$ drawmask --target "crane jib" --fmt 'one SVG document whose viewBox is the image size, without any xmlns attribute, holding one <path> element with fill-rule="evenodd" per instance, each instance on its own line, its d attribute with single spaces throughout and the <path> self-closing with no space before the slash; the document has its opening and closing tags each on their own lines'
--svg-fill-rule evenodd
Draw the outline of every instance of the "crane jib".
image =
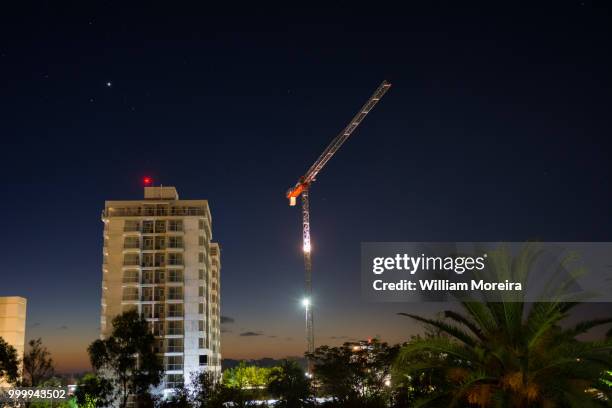
<svg viewBox="0 0 612 408">
<path fill-rule="evenodd" d="M 390 88 L 391 84 L 384 80 L 373 94 L 348 124 L 331 142 L 307 172 L 294 187 L 289 190 L 286 195 L 291 201 L 291 205 L 295 205 L 295 200 L 304 190 L 307 186 L 313 182 L 318 174 L 343 144 L 351 135 L 386 92 Z"/>
</svg>

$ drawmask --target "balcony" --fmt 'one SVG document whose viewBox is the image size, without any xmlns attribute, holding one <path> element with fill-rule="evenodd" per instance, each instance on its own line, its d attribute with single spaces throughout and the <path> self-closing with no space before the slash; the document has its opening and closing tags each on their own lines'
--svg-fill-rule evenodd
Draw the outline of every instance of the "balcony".
<svg viewBox="0 0 612 408">
<path fill-rule="evenodd" d="M 172 259 L 168 259 L 167 265 L 172 266 L 183 266 L 183 259 L 174 259 L 170 258 Z"/>
<path fill-rule="evenodd" d="M 169 335 L 183 335 L 183 327 L 174 327 L 168 326 L 166 334 Z"/>
<path fill-rule="evenodd" d="M 166 371 L 174 371 L 183 370 L 183 364 L 176 363 L 172 364 L 168 363 L 166 366 Z"/>
<path fill-rule="evenodd" d="M 143 216 L 203 216 L 207 215 L 204 207 L 186 207 L 179 206 L 175 207 L 129 207 L 111 208 L 105 209 L 102 213 L 102 217 L 120 217 Z"/>
</svg>

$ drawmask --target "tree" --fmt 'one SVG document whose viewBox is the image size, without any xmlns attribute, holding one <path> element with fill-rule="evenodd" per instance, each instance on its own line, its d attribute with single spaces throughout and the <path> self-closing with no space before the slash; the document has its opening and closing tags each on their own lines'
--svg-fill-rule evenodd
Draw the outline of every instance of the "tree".
<svg viewBox="0 0 612 408">
<path fill-rule="evenodd" d="M 431 319 L 407 313 L 402 314 L 439 330 L 440 334 L 434 337 L 416 339 L 403 347 L 396 363 L 396 375 L 401 378 L 412 378 L 426 374 L 441 380 L 420 402 L 424 405 L 437 406 L 520 407 L 543 406 L 558 407 L 576 406 L 585 407 L 600 406 L 599 396 L 606 392 L 600 379 L 604 371 L 612 366 L 612 340 L 581 341 L 576 338 L 595 327 L 612 322 L 612 318 L 587 320 L 565 329 L 561 323 L 578 304 L 558 301 L 534 303 L 530 306 L 523 302 L 486 302 L 462 301 L 463 313 L 447 310 L 439 319 Z M 540 252 L 527 248 L 515 258 L 497 252 L 495 262 L 517 276 L 525 276 Z"/>
<path fill-rule="evenodd" d="M 310 381 L 303 369 L 294 361 L 284 360 L 280 367 L 273 367 L 269 373 L 268 392 L 273 396 L 280 400 L 280 406 L 291 408 L 301 407 L 308 403 L 311 396 Z"/>
<path fill-rule="evenodd" d="M 314 353 L 307 355 L 314 363 L 314 373 L 315 379 L 324 395 L 333 397 L 339 404 L 346 406 L 383 406 L 388 404 L 391 398 L 391 391 L 388 383 L 392 365 L 400 346 L 389 346 L 383 342 L 374 339 L 368 342 L 356 343 L 346 343 L 339 347 L 322 346 L 316 349 Z"/>
<path fill-rule="evenodd" d="M 53 361 L 50 356 L 50 352 L 42 345 L 42 341 L 39 337 L 38 339 L 29 340 L 29 351 L 24 355 L 23 362 L 24 373 L 23 378 L 24 385 L 32 387 L 36 387 L 53 376 L 54 370 Z"/>
<path fill-rule="evenodd" d="M 106 339 L 94 341 L 89 347 L 88 351 L 92 365 L 97 374 L 111 383 L 114 397 L 119 398 L 120 407 L 126 408 L 129 396 L 133 395 L 139 401 L 151 401 L 150 387 L 160 385 L 163 369 L 162 365 L 154 350 L 154 338 L 145 319 L 138 315 L 136 311 L 130 310 L 114 318 L 112 322 L 113 328 L 112 334 Z"/>
<path fill-rule="evenodd" d="M 16 349 L 5 341 L 1 336 L 0 339 L 0 380 L 4 380 L 10 383 L 14 383 L 18 380 L 19 374 L 19 360 Z"/>
<path fill-rule="evenodd" d="M 202 372 L 194 373 L 191 380 L 192 384 L 192 388 L 191 403 L 194 408 L 205 408 L 209 406 L 211 401 L 215 394 L 217 383 L 213 374 L 203 370 Z"/>
<path fill-rule="evenodd" d="M 262 389 L 266 387 L 268 383 L 268 378 L 270 370 L 269 368 L 252 365 L 248 365 L 243 361 L 241 361 L 238 366 L 224 371 L 223 376 L 223 383 L 231 388 L 252 389 Z"/>
<path fill-rule="evenodd" d="M 79 407 L 92 408 L 99 408 L 109 406 L 112 402 L 112 385 L 110 381 L 90 373 L 83 376 L 79 381 L 75 393 L 76 400 Z"/>
</svg>

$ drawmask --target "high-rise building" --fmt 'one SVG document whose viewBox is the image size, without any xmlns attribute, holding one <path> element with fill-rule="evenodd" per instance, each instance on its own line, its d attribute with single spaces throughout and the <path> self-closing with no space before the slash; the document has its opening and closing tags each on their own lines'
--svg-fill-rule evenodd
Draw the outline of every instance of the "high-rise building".
<svg viewBox="0 0 612 408">
<path fill-rule="evenodd" d="M 22 360 L 24 353 L 25 338 L 26 312 L 27 300 L 22 297 L 12 296 L 10 297 L 0 297 L 0 336 L 3 340 L 16 349 L 18 357 L 20 361 L 20 372 L 22 372 Z M 3 384 L 0 378 L 0 386 Z"/>
<path fill-rule="evenodd" d="M 131 201 L 106 201 L 102 217 L 104 232 L 101 329 L 101 337 L 111 334 L 113 317 L 127 310 L 135 309 L 145 317 L 156 340 L 156 349 L 163 358 L 165 373 L 162 388 L 166 390 L 174 388 L 181 383 L 189 384 L 192 373 L 207 370 L 219 376 L 221 368 L 220 339 L 220 250 L 218 244 L 212 242 L 211 217 L 207 200 L 180 200 L 175 187 L 144 187 L 144 199 Z"/>
</svg>

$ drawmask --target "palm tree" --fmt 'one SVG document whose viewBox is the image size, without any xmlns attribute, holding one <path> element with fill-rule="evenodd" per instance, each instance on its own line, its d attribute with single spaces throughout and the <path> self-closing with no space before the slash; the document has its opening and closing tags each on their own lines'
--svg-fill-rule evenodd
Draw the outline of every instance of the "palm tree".
<svg viewBox="0 0 612 408">
<path fill-rule="evenodd" d="M 612 322 L 612 318 L 596 319 L 581 322 L 570 328 L 563 328 L 560 324 L 579 303 L 555 301 L 528 304 L 521 301 L 511 302 L 502 300 L 497 302 L 479 302 L 467 300 L 460 302 L 463 313 L 447 310 L 441 318 L 431 319 L 407 313 L 400 314 L 419 321 L 436 330 L 438 334 L 425 338 L 419 337 L 403 346 L 395 363 L 395 375 L 399 384 L 407 379 L 436 378 L 436 384 L 429 387 L 426 396 L 418 401 L 415 406 L 538 407 L 601 407 L 612 401 L 612 388 L 600 380 L 604 372 L 612 367 L 612 340 L 594 341 L 579 341 L 577 337 L 595 327 Z M 528 271 L 517 269 L 530 267 L 539 253 L 528 248 L 515 259 L 498 252 L 498 260 L 505 262 L 515 275 L 527 276 Z"/>
</svg>

